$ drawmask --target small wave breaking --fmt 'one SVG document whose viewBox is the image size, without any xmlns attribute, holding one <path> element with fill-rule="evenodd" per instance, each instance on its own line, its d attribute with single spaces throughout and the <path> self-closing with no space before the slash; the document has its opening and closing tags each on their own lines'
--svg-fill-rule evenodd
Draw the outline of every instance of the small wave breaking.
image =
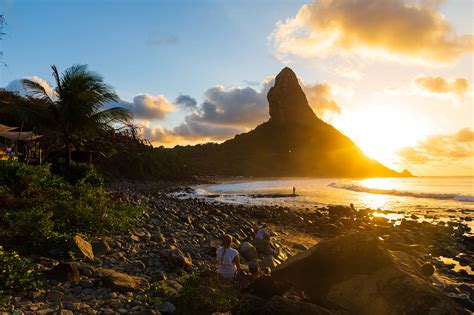
<svg viewBox="0 0 474 315">
<path fill-rule="evenodd" d="M 474 196 L 468 195 L 464 195 L 448 193 L 428 193 L 420 192 L 404 191 L 393 189 L 382 189 L 370 188 L 354 184 L 344 184 L 336 182 L 331 182 L 328 186 L 340 189 L 343 189 L 358 192 L 363 192 L 373 194 L 379 194 L 399 196 L 407 197 L 422 198 L 436 199 L 443 200 L 453 200 L 463 202 L 474 202 Z"/>
</svg>

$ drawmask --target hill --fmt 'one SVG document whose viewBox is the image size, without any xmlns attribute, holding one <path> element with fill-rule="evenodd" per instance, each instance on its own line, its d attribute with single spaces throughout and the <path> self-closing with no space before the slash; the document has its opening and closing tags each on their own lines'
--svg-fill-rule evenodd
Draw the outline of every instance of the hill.
<svg viewBox="0 0 474 315">
<path fill-rule="evenodd" d="M 178 146 L 172 149 L 182 157 L 195 174 L 202 175 L 237 176 L 292 176 L 357 177 L 393 177 L 410 175 L 406 173 L 399 173 L 366 156 L 356 144 L 343 134 L 317 117 L 309 106 L 305 95 L 299 84 L 295 73 L 289 68 L 284 68 L 275 79 L 275 84 L 268 93 L 270 119 L 249 132 L 241 134 L 221 144 L 210 143 L 201 145 L 184 147 Z"/>
</svg>

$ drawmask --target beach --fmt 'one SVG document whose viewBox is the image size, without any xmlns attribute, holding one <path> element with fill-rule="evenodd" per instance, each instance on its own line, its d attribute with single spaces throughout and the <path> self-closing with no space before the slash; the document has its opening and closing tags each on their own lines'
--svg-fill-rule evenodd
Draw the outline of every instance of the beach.
<svg viewBox="0 0 474 315">
<path fill-rule="evenodd" d="M 409 277 L 421 281 L 418 285 L 434 290 L 431 294 L 443 291 L 442 307 L 473 309 L 469 297 L 472 293 L 473 239 L 468 226 L 458 220 L 430 222 L 421 220 L 412 214 L 407 214 L 402 218 L 393 221 L 373 210 L 364 208 L 351 208 L 348 204 L 299 208 L 276 205 L 245 205 L 185 196 L 196 192 L 194 186 L 187 183 L 177 185 L 136 183 L 117 183 L 108 187 L 114 199 L 144 205 L 146 210 L 137 226 L 124 234 L 110 235 L 99 239 L 82 241 L 92 244 L 93 259 L 83 258 L 77 261 L 39 257 L 34 257 L 35 261 L 47 274 L 51 275 L 44 290 L 13 298 L 15 307 L 27 314 L 46 314 L 63 310 L 88 314 L 98 314 L 133 313 L 137 314 L 190 313 L 180 296 L 185 296 L 182 278 L 197 273 L 214 274 L 215 251 L 223 234 L 230 233 L 235 237 L 234 247 L 253 240 L 257 221 L 266 222 L 274 233 L 272 254 L 257 254 L 261 267 L 269 267 L 276 270 L 290 258 L 306 252 L 314 245 L 343 242 L 345 237 L 372 237 L 390 253 L 401 252 L 410 257 Z M 197 296 L 206 314 L 217 311 L 226 312 L 243 303 L 249 304 L 247 295 L 237 290 L 226 296 L 237 304 L 218 305 L 204 302 L 204 297 Z M 67 280 L 55 278 L 51 271 L 65 265 L 80 275 Z M 347 306 L 334 297 L 331 303 L 322 305 L 331 312 L 344 310 Z M 294 298 L 290 291 L 284 298 L 286 303 L 307 303 Z M 205 286 L 217 298 L 223 294 L 222 288 Z M 242 263 L 245 270 L 250 259 L 249 254 L 241 251 Z M 422 266 L 434 266 L 434 273 L 423 275 Z M 263 307 L 271 308 L 276 301 L 268 300 Z M 416 303 L 429 303 L 421 295 Z M 397 301 L 401 308 L 408 307 L 405 301 Z M 400 262 L 399 258 L 391 258 L 396 266 Z M 361 257 L 369 261 L 371 257 Z M 344 257 L 344 250 L 339 254 Z M 292 306 L 295 311 L 299 308 Z"/>
</svg>

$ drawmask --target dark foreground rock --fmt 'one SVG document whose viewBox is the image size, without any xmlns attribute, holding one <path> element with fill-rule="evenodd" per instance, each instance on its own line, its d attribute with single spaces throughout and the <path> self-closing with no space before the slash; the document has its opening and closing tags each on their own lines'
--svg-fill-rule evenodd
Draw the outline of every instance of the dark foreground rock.
<svg viewBox="0 0 474 315">
<path fill-rule="evenodd" d="M 64 263 L 60 263 L 49 270 L 45 270 L 45 279 L 52 280 L 62 282 L 68 282 L 75 283 L 79 282 L 80 278 L 80 273 L 75 263 L 66 262 Z"/>
<path fill-rule="evenodd" d="M 265 314 L 272 315 L 327 315 L 332 314 L 331 312 L 314 304 L 289 299 L 279 296 L 273 296 L 271 299 L 267 300 L 254 295 L 247 294 L 242 297 L 241 302 L 243 308 L 248 315 L 261 315 Z"/>
<path fill-rule="evenodd" d="M 319 243 L 305 252 L 291 258 L 276 268 L 271 277 L 275 283 L 282 283 L 289 282 L 297 289 L 301 290 L 316 304 L 334 310 L 345 310 L 352 313 L 365 314 L 462 314 L 466 313 L 463 308 L 437 289 L 433 287 L 428 279 L 421 274 L 420 267 L 410 256 L 404 253 L 387 250 L 381 240 L 370 232 L 361 232 L 343 236 Z M 253 286 L 258 286 L 258 280 Z"/>
</svg>

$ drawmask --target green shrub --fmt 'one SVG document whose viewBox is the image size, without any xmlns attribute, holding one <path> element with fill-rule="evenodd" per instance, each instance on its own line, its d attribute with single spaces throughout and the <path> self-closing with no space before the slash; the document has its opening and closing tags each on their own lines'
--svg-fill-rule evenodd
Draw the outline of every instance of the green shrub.
<svg viewBox="0 0 474 315">
<path fill-rule="evenodd" d="M 36 185 L 40 184 L 50 175 L 49 170 L 49 165 L 39 166 L 34 167 L 14 161 L 0 161 L 0 185 L 5 186 L 16 192 L 19 192 L 27 190 L 31 192 L 36 188 Z"/>
<path fill-rule="evenodd" d="M 215 273 L 209 272 L 199 273 L 193 272 L 193 273 L 177 277 L 175 280 L 183 286 L 179 296 L 175 297 L 176 305 L 179 305 L 181 313 L 206 314 L 217 312 L 228 312 L 238 306 L 239 300 L 239 293 L 237 289 L 233 287 L 223 286 L 219 282 Z"/>
<path fill-rule="evenodd" d="M 54 226 L 53 217 L 53 213 L 41 207 L 34 207 L 29 209 L 23 209 L 6 213 L 5 218 L 11 232 L 11 235 L 15 237 L 19 236 L 29 239 L 35 238 L 44 239 L 48 238 L 51 234 Z"/>
<path fill-rule="evenodd" d="M 127 229 L 143 212 L 141 208 L 125 204 L 116 204 L 102 187 L 95 186 L 98 182 L 93 179 L 97 173 L 88 166 L 80 169 L 87 169 L 86 178 L 76 180 L 72 183 L 59 176 L 51 174 L 46 166 L 31 166 L 10 161 L 0 162 L 0 186 L 5 193 L 0 193 L 0 238 L 12 242 L 16 242 L 26 248 L 30 245 L 34 245 L 34 249 L 48 247 L 48 243 L 54 243 L 54 239 L 77 233 L 92 235 L 99 235 L 111 231 L 119 231 Z"/>
<path fill-rule="evenodd" d="M 9 252 L 4 250 L 2 246 L 0 246 L 0 300 L 11 294 L 17 292 L 37 289 L 42 285 L 36 272 L 35 265 L 29 260 L 20 256 L 15 252 Z"/>
<path fill-rule="evenodd" d="M 81 163 L 72 161 L 71 165 L 67 166 L 65 159 L 60 159 L 51 165 L 51 173 L 62 176 L 65 180 L 72 184 L 82 184 L 87 183 L 97 187 L 103 185 L 103 177 L 100 175 L 92 164 L 85 163 Z"/>
</svg>

